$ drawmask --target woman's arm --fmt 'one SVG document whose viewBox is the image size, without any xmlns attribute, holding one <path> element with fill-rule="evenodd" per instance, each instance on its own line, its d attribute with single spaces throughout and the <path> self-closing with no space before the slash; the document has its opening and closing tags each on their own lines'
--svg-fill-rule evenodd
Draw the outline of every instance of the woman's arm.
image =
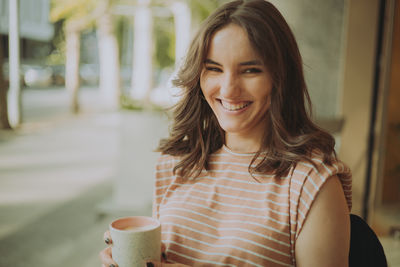
<svg viewBox="0 0 400 267">
<path fill-rule="evenodd" d="M 296 265 L 299 267 L 347 267 L 350 243 L 350 220 L 349 213 L 342 187 L 338 177 L 335 176 L 328 179 L 321 189 L 310 209 L 309 213 L 296 242 L 295 249 Z"/>
</svg>

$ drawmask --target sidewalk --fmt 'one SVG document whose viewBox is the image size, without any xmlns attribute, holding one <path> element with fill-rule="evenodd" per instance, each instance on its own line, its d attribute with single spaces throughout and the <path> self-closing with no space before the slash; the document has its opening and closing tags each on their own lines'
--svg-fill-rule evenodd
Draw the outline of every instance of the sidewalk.
<svg viewBox="0 0 400 267">
<path fill-rule="evenodd" d="M 117 187 L 114 182 L 118 179 L 127 179 L 125 185 L 133 184 L 138 189 L 144 184 L 148 187 L 152 185 L 149 177 L 141 177 L 147 181 L 131 180 L 132 175 L 120 164 L 121 156 L 129 152 L 121 152 L 121 125 L 125 124 L 121 119 L 120 112 L 106 112 L 101 110 L 101 103 L 95 89 L 81 90 L 82 112 L 79 116 L 70 114 L 68 108 L 68 98 L 64 89 L 23 89 L 24 123 L 16 132 L 0 131 L 0 266 L 25 267 L 75 266 L 90 267 L 99 266 L 98 253 L 104 246 L 102 236 L 109 223 L 117 215 L 99 213 L 99 207 L 103 203 L 109 203 L 108 207 L 112 210 Z M 139 196 L 146 199 L 129 214 L 150 214 L 149 203 L 151 196 Z M 131 138 L 142 143 L 155 135 L 136 136 L 133 132 Z M 153 162 L 144 161 L 139 164 L 146 169 L 153 170 Z M 159 125 L 146 125 L 157 132 Z"/>
</svg>

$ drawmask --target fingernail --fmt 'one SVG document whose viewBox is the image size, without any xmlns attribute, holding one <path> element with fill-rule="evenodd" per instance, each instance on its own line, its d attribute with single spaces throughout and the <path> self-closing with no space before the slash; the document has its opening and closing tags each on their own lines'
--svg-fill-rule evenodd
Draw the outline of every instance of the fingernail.
<svg viewBox="0 0 400 267">
<path fill-rule="evenodd" d="M 147 262 L 146 265 L 148 267 L 154 267 L 154 264 L 151 262 Z"/>
<path fill-rule="evenodd" d="M 110 239 L 108 238 L 106 238 L 105 241 L 106 244 L 110 244 Z M 110 264 L 110 267 L 114 267 L 116 266 L 111 266 Z"/>
</svg>

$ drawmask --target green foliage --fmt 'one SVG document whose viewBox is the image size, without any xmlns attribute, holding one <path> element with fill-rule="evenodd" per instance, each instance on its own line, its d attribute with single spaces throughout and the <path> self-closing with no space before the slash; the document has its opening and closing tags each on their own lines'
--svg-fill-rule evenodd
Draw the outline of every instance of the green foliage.
<svg viewBox="0 0 400 267">
<path fill-rule="evenodd" d="M 189 1 L 193 19 L 199 22 L 201 22 L 202 21 L 209 16 L 211 12 L 213 12 L 216 8 L 222 4 L 223 3 L 228 1 L 226 0 L 191 0 Z"/>
<path fill-rule="evenodd" d="M 65 19 L 65 20 L 74 19 L 79 19 L 88 16 L 96 7 L 100 2 L 97 0 L 52 0 L 51 2 L 50 21 L 54 22 Z"/>
<path fill-rule="evenodd" d="M 115 18 L 115 34 L 118 44 L 118 48 L 121 52 L 119 53 L 121 65 L 124 61 L 122 57 L 124 56 L 122 52 L 124 48 L 124 35 L 127 27 L 130 31 L 131 28 L 128 26 L 132 23 L 132 19 L 127 17 L 121 16 Z"/>
<path fill-rule="evenodd" d="M 89 18 L 91 13 L 94 11 L 101 1 L 95 0 L 51 0 L 51 5 L 50 20 L 56 23 L 56 35 L 53 41 L 54 51 L 47 57 L 47 64 L 54 65 L 63 64 L 65 61 L 65 37 L 62 28 L 66 21 L 71 20 L 78 20 L 84 18 Z M 175 31 L 173 16 L 169 17 L 157 17 L 153 20 L 154 26 L 153 30 L 154 42 L 154 64 L 155 68 L 160 69 L 168 68 L 173 66 L 175 61 Z M 186 0 L 190 7 L 194 26 L 203 20 L 222 3 L 228 0 Z M 116 35 L 119 45 L 120 51 L 122 51 L 122 45 L 123 31 L 127 24 L 132 23 L 132 20 L 126 17 L 118 17 L 116 20 Z M 153 0 L 151 5 L 156 6 L 164 7 L 176 0 Z M 113 4 L 118 3 L 135 5 L 137 1 L 127 0 L 112 0 L 108 3 Z M 87 24 L 87 28 L 94 27 L 94 21 Z"/>
<path fill-rule="evenodd" d="M 174 22 L 172 17 L 161 17 L 154 20 L 154 28 L 155 54 L 155 60 L 154 64 L 156 68 L 161 69 L 173 66 L 174 62 L 175 54 L 175 41 Z"/>
<path fill-rule="evenodd" d="M 85 29 L 89 29 L 93 28 L 95 23 L 94 19 L 89 16 L 96 8 L 99 3 L 99 0 L 51 0 L 50 19 L 55 25 L 55 36 L 53 39 L 52 44 L 54 48 L 50 55 L 46 59 L 46 63 L 49 65 L 61 65 L 65 63 L 65 51 L 66 47 L 65 40 L 65 33 L 63 29 L 65 25 L 68 21 L 76 21 L 80 20 L 83 21 L 88 20 L 85 24 Z"/>
<path fill-rule="evenodd" d="M 154 31 L 155 51 L 154 66 L 159 69 L 167 68 L 173 66 L 174 62 L 175 54 L 175 41 L 174 22 L 173 17 L 157 17 L 154 21 Z M 190 7 L 194 25 L 202 21 L 223 2 L 226 2 L 226 0 L 189 0 L 188 3 Z M 158 1 L 156 0 L 152 3 L 157 6 L 164 6 L 175 1 Z"/>
<path fill-rule="evenodd" d="M 144 109 L 144 105 L 143 101 L 141 101 L 135 100 L 128 96 L 129 95 L 122 94 L 120 98 L 120 102 L 122 109 L 130 110 L 139 111 Z"/>
<path fill-rule="evenodd" d="M 62 20 L 55 23 L 55 35 L 52 41 L 52 45 L 54 48 L 50 55 L 46 58 L 46 64 L 49 65 L 63 65 L 65 62 L 65 37 L 63 29 L 62 31 L 63 24 L 63 20 Z"/>
<path fill-rule="evenodd" d="M 138 111 L 143 111 L 143 110 L 155 112 L 165 112 L 164 108 L 152 103 L 139 100 L 132 99 L 130 96 L 122 94 L 120 98 L 120 100 L 121 108 L 125 110 Z"/>
</svg>

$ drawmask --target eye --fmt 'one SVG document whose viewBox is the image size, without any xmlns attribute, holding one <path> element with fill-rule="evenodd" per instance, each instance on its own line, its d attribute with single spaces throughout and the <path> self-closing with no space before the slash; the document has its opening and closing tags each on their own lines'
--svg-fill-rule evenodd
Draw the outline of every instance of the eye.
<svg viewBox="0 0 400 267">
<path fill-rule="evenodd" d="M 211 66 L 207 66 L 204 68 L 208 71 L 218 72 L 222 72 L 222 70 L 220 68 Z"/>
<path fill-rule="evenodd" d="M 247 69 L 246 69 L 242 72 L 245 73 L 260 73 L 263 71 L 259 68 L 249 68 Z"/>
</svg>

